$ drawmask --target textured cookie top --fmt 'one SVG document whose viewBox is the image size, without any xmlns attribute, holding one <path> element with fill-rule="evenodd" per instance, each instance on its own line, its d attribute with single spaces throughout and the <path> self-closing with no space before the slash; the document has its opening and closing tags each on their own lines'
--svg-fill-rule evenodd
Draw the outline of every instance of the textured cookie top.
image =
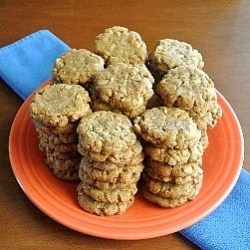
<svg viewBox="0 0 250 250">
<path fill-rule="evenodd" d="M 120 62 L 131 64 L 141 64 L 145 63 L 147 55 L 147 50 L 145 42 L 143 41 L 141 37 L 137 32 L 131 31 L 126 28 L 118 26 L 114 26 L 105 30 L 105 31 L 97 36 L 95 40 L 95 53 L 101 56 L 105 59 L 106 65 L 114 64 Z"/>
<path fill-rule="evenodd" d="M 192 145 L 194 140 L 198 142 L 201 136 L 201 132 L 198 130 L 196 125 L 193 121 L 189 116 L 187 112 L 177 108 L 160 107 L 156 107 L 145 111 L 143 114 L 135 118 L 134 122 L 134 126 L 135 132 L 142 136 L 145 140 L 152 143 L 157 146 L 164 147 L 174 148 L 178 149 L 189 147 L 192 141 Z"/>
<path fill-rule="evenodd" d="M 109 111 L 97 111 L 85 117 L 81 120 L 77 129 L 79 136 L 79 142 L 83 150 L 89 150 L 93 152 L 102 153 L 122 152 L 127 149 L 138 140 L 133 130 L 132 124 L 129 119 L 125 116 L 121 114 L 117 114 Z"/>
<path fill-rule="evenodd" d="M 165 105 L 172 107 L 173 106 L 178 107 L 185 110 L 195 109 L 195 112 L 199 112 L 207 106 L 208 102 L 214 101 L 216 103 L 217 99 L 216 93 L 214 89 L 214 85 L 212 81 L 209 77 L 204 71 L 190 66 L 186 67 L 181 66 L 170 70 L 164 75 L 162 79 L 157 86 L 156 91 L 161 97 Z"/>
<path fill-rule="evenodd" d="M 87 114 L 91 112 L 90 105 L 89 107 L 90 98 L 88 92 L 81 87 L 77 85 L 57 84 L 59 85 L 52 85 L 46 86 L 42 88 L 35 92 L 33 99 L 31 100 L 30 107 L 31 117 L 35 120 L 47 126 L 64 127 L 70 122 L 74 122 L 83 117 Z"/>
<path fill-rule="evenodd" d="M 97 75 L 96 81 L 94 84 L 94 89 L 96 98 L 107 104 L 111 107 L 119 110 L 126 115 L 130 117 L 134 117 L 145 111 L 148 100 L 152 97 L 153 93 L 152 85 L 154 80 L 150 73 L 145 65 L 136 65 L 134 66 L 122 63 L 119 63 L 114 65 L 110 65 L 108 68 Z"/>
<path fill-rule="evenodd" d="M 191 65 L 198 68 L 202 68 L 204 66 L 204 62 L 202 60 L 202 56 L 197 50 L 193 49 L 191 45 L 187 43 L 172 39 L 162 39 L 164 40 L 159 40 L 155 47 L 153 52 L 149 56 L 149 63 L 152 68 L 162 73 L 166 72 L 170 69 L 183 65 Z"/>
<path fill-rule="evenodd" d="M 78 84 L 83 84 L 90 81 L 94 80 L 96 73 L 104 69 L 104 62 L 103 58 L 87 50 L 83 49 L 73 49 L 69 51 L 64 53 L 60 57 L 55 60 L 54 66 L 52 70 L 52 82 L 55 83 Z"/>
</svg>

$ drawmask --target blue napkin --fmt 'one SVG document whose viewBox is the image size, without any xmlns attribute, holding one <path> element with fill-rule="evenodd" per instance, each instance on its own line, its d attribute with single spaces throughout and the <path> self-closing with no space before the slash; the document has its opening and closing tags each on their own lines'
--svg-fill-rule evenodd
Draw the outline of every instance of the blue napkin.
<svg viewBox="0 0 250 250">
<path fill-rule="evenodd" d="M 242 169 L 240 176 L 235 187 L 225 201 L 211 214 L 201 221 L 179 232 L 202 249 L 216 250 L 223 249 L 227 250 L 246 249 L 250 250 L 250 173 Z M 0 49 L 0 75 L 7 84 L 12 87 L 14 91 L 24 99 L 36 88 L 44 81 L 51 77 L 51 70 L 55 60 L 61 53 L 71 49 L 67 45 L 48 31 L 42 30 L 20 40 L 15 43 Z"/>
<path fill-rule="evenodd" d="M 250 250 L 250 174 L 246 170 L 242 169 L 238 180 L 235 187 L 226 199 L 217 209 L 204 219 L 197 223 L 179 232 L 202 249 L 221 250 L 223 249 L 228 250 Z"/>
<path fill-rule="evenodd" d="M 54 60 L 60 56 L 60 54 L 70 49 L 71 48 L 54 35 L 49 30 L 41 30 L 14 43 L 0 49 L 0 76 L 22 99 L 26 99 L 33 90 L 43 82 L 51 77 L 51 70 L 54 64 Z"/>
</svg>

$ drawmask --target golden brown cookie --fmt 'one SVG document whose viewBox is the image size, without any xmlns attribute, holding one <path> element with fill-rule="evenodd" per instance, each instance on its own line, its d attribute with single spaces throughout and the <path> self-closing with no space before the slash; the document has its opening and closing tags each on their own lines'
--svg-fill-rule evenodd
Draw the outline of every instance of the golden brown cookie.
<svg viewBox="0 0 250 250">
<path fill-rule="evenodd" d="M 136 183 L 133 183 L 128 185 L 123 188 L 118 188 L 106 190 L 102 190 L 94 186 L 89 185 L 85 182 L 81 182 L 78 186 L 78 192 L 83 192 L 88 195 L 92 197 L 95 200 L 100 202 L 109 203 L 127 202 L 131 200 L 133 196 L 137 193 L 137 188 Z"/>
<path fill-rule="evenodd" d="M 160 195 L 154 194 L 150 192 L 145 184 L 142 187 L 142 193 L 145 199 L 153 203 L 155 203 L 162 207 L 167 208 L 174 208 L 182 205 L 188 201 L 188 199 L 187 197 L 171 198 L 161 197 Z"/>
<path fill-rule="evenodd" d="M 52 84 L 64 83 L 65 84 L 78 84 L 82 85 L 88 82 L 92 82 L 95 78 L 96 73 L 104 69 L 104 59 L 101 57 L 85 49 L 72 49 L 62 54 L 56 61 L 52 70 Z"/>
<path fill-rule="evenodd" d="M 31 101 L 30 106 L 30 113 L 33 120 L 37 121 L 46 126 L 61 127 L 65 127 L 69 123 L 75 122 L 81 118 L 85 116 L 91 112 L 90 105 L 89 106 L 90 98 L 88 92 L 81 87 L 77 85 L 57 84 L 59 85 L 48 85 L 36 91 Z"/>
<path fill-rule="evenodd" d="M 125 213 L 130 206 L 134 203 L 134 196 L 131 196 L 131 198 L 129 201 L 112 203 L 107 203 L 94 200 L 91 196 L 87 195 L 81 188 L 78 191 L 78 197 L 79 205 L 85 210 L 90 213 L 99 215 L 100 216 L 108 216 Z"/>
<path fill-rule="evenodd" d="M 165 198 L 169 198 L 173 199 L 182 197 L 186 197 L 188 199 L 193 199 L 199 192 L 202 185 L 203 175 L 200 175 L 200 179 L 196 178 L 195 181 L 191 182 L 187 182 L 182 184 L 178 184 L 170 182 L 166 182 L 155 179 L 144 173 L 143 178 L 148 189 L 151 193 L 158 195 Z"/>
<path fill-rule="evenodd" d="M 103 57 L 105 61 L 106 66 L 113 64 L 120 63 L 120 62 L 128 64 L 144 64 L 146 60 L 147 56 L 147 50 L 145 42 L 143 41 L 141 37 L 137 32 L 128 30 L 127 28 L 119 26 L 115 26 L 105 30 L 105 31 L 97 36 L 94 43 L 95 49 L 95 53 Z"/>
<path fill-rule="evenodd" d="M 190 65 L 197 68 L 203 68 L 204 64 L 201 54 L 195 49 L 193 49 L 191 45 L 187 43 L 172 39 L 163 39 L 158 41 L 153 51 L 149 56 L 148 61 L 150 68 L 157 72 L 161 75 L 164 75 L 168 70 L 184 65 Z"/>
<path fill-rule="evenodd" d="M 148 143 L 144 146 L 144 150 L 145 154 L 149 155 L 153 160 L 161 162 L 164 162 L 170 165 L 177 165 L 184 164 L 196 161 L 200 161 L 203 155 L 203 148 L 202 143 L 198 142 L 198 143 L 183 149 L 170 149 L 166 147 L 155 147 L 152 143 Z"/>
<path fill-rule="evenodd" d="M 145 111 L 148 100 L 152 97 L 153 93 L 152 85 L 154 80 L 146 66 L 141 64 L 137 65 L 130 65 L 123 63 L 116 63 L 118 64 L 111 65 L 105 70 L 98 74 L 95 82 L 93 88 L 92 102 L 98 102 L 94 106 L 94 110 L 102 109 L 107 110 L 108 106 L 110 110 L 119 111 L 130 118 L 133 118 L 138 115 Z"/>
<path fill-rule="evenodd" d="M 134 128 L 136 133 L 143 137 L 143 139 L 153 144 L 158 147 L 167 147 L 170 149 L 182 149 L 187 148 L 196 144 L 200 140 L 201 134 L 196 125 L 193 121 L 189 116 L 187 112 L 178 108 L 158 107 L 144 111 L 144 113 L 134 119 Z"/>
<path fill-rule="evenodd" d="M 118 166 L 114 167 L 111 169 L 107 169 L 105 170 L 98 168 L 95 167 L 96 164 L 91 162 L 85 157 L 83 157 L 83 158 L 80 165 L 80 171 L 82 171 L 86 172 L 89 177 L 94 180 L 97 180 L 102 182 L 119 183 L 125 183 L 125 184 L 130 182 L 132 178 L 137 176 L 139 180 L 139 178 L 144 166 L 142 162 L 135 165 L 130 165 Z"/>
</svg>

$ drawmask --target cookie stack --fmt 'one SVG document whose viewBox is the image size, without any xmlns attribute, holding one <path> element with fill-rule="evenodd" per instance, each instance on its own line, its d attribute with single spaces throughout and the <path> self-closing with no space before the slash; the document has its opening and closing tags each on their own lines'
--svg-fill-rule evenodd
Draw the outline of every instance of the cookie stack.
<svg viewBox="0 0 250 250">
<path fill-rule="evenodd" d="M 80 118 L 81 118 L 92 112 L 89 104 L 90 98 L 87 92 L 82 87 L 75 85 L 60 84 L 58 85 L 52 85 L 46 86 L 36 91 L 30 105 L 30 114 L 39 136 L 40 142 L 39 146 L 41 150 L 45 152 L 45 161 L 52 171 L 55 176 L 61 179 L 73 181 L 79 180 L 78 173 L 81 157 L 77 150 L 78 136 L 76 129 Z"/>
<path fill-rule="evenodd" d="M 193 119 L 197 126 L 202 132 L 202 141 L 205 149 L 208 145 L 207 134 L 207 130 L 214 128 L 217 122 L 222 116 L 222 111 L 220 107 L 217 102 L 217 95 L 212 81 L 204 71 L 190 66 L 181 66 L 170 70 L 164 75 L 162 79 L 157 86 L 156 91 L 160 96 L 165 105 L 169 107 L 177 107 L 188 112 L 189 116 Z"/>
<path fill-rule="evenodd" d="M 99 215 L 111 215 L 124 213 L 134 202 L 134 196 L 137 191 L 137 183 L 140 177 L 143 167 L 142 163 L 143 159 L 142 147 L 135 134 L 132 129 L 132 124 L 128 118 L 121 114 L 117 114 L 110 111 L 97 111 L 81 119 L 77 130 L 79 138 L 78 150 L 83 157 L 80 165 L 79 174 L 81 182 L 78 186 L 78 196 L 79 204 L 87 211 Z"/>
<path fill-rule="evenodd" d="M 203 172 L 201 168 L 203 151 L 202 145 L 200 141 L 201 137 L 201 133 L 197 126 L 189 116 L 187 112 L 178 108 L 156 107 L 145 111 L 142 115 L 138 116 L 134 121 L 134 127 L 136 132 L 144 139 L 145 143 L 144 148 L 146 156 L 145 161 L 145 168 L 143 172 L 143 177 L 144 181 L 142 189 L 143 194 L 147 200 L 158 204 L 163 207 L 174 207 L 179 206 L 190 200 L 194 199 L 199 192 L 202 185 L 203 176 Z"/>
</svg>

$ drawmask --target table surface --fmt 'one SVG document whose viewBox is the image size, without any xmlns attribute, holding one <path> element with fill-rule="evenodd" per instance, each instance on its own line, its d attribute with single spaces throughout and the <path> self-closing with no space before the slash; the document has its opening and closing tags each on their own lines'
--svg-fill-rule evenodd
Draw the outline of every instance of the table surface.
<svg viewBox="0 0 250 250">
<path fill-rule="evenodd" d="M 1 12 L 0 19 L 0 47 L 7 45 L 40 29 L 48 29 L 72 47 L 93 50 L 93 39 L 106 28 L 116 25 L 123 26 L 140 33 L 147 45 L 149 53 L 158 40 L 164 38 L 172 38 L 187 42 L 200 51 L 205 62 L 205 71 L 213 80 L 216 87 L 230 103 L 238 117 L 241 124 L 245 140 L 245 158 L 243 167 L 250 171 L 249 137 L 250 139 L 250 103 L 248 99 L 250 95 L 250 72 L 249 68 L 250 58 L 250 1 L 223 0 L 219 1 L 169 1 L 165 0 L 157 1 L 95 1 L 70 1 L 66 0 L 40 1 L 15 1 L 1 0 L 0 5 Z M 152 239 L 132 241 L 120 241 L 103 239 L 81 234 L 63 226 L 48 217 L 30 202 L 19 186 L 12 172 L 8 154 L 8 138 L 11 126 L 16 113 L 23 102 L 8 86 L 4 81 L 0 79 L 0 166 L 1 170 L 0 183 L 0 248 L 13 249 L 43 249 L 47 247 L 64 249 L 80 247 L 84 249 L 174 249 L 196 249 L 196 246 L 177 233 Z"/>
</svg>

